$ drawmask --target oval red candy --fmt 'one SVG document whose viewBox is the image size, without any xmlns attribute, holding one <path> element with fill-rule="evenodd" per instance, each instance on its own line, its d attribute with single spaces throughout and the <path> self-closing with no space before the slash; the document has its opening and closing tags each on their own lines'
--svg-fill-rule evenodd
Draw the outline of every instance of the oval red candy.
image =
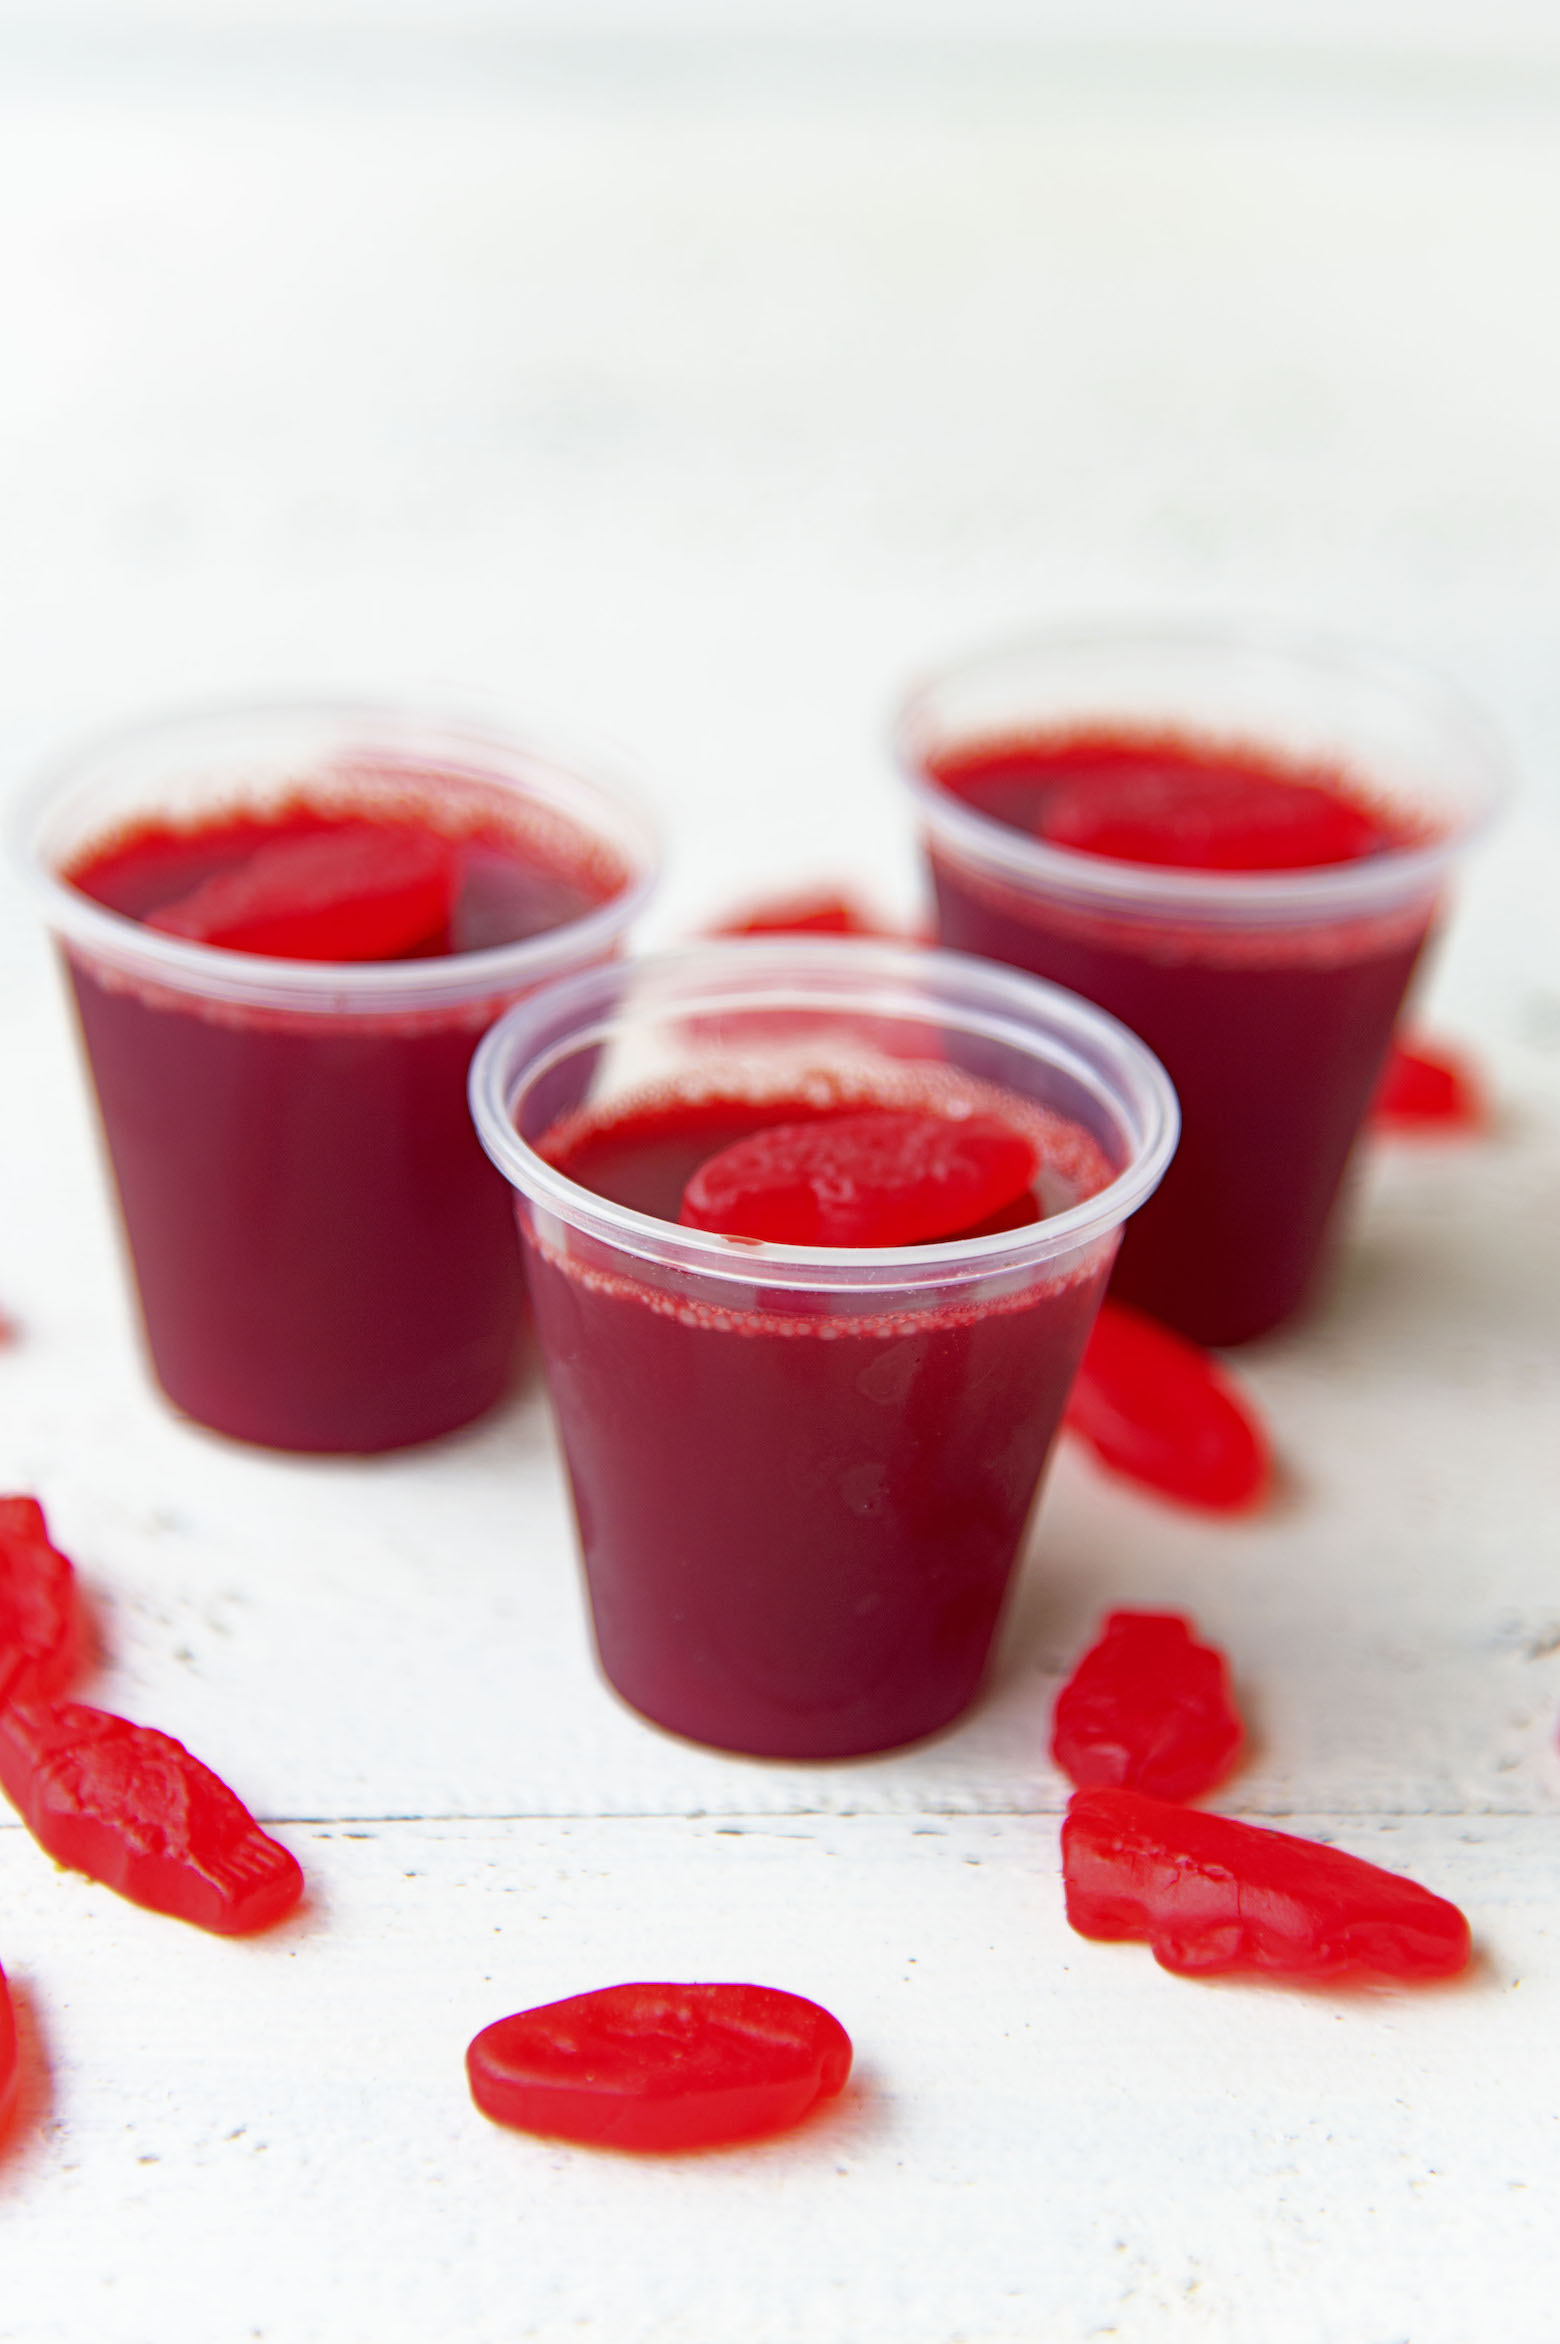
<svg viewBox="0 0 1560 2344">
<path fill-rule="evenodd" d="M 1184 1503 L 1211 1511 L 1234 1511 L 1254 1505 L 1266 1491 L 1271 1458 L 1263 1429 L 1232 1383 L 1205 1351 L 1140 1311 L 1108 1300 L 1101 1308 L 1070 1396 L 1065 1421 L 1111 1469 Z"/>
<path fill-rule="evenodd" d="M 873 1247 L 907 1246 L 960 1235 L 1025 1195 L 1037 1170 L 1035 1152 L 1026 1137 L 993 1116 L 975 1115 L 957 1119 L 918 1111 L 885 1110 L 762 1128 L 707 1159 L 687 1183 L 680 1217 L 685 1225 L 737 1237 L 806 1246 Z"/>
<path fill-rule="evenodd" d="M 820 2099 L 839 2094 L 848 2078 L 853 2050 L 843 2027 L 821 2006 L 788 1992 L 743 1983 L 622 1983 L 512 2015 L 484 2029 L 467 2048 L 468 2079 L 476 2106 L 496 2121 L 531 2132 L 619 2150 L 674 2152 L 747 2139 L 792 2127 Z"/>
</svg>

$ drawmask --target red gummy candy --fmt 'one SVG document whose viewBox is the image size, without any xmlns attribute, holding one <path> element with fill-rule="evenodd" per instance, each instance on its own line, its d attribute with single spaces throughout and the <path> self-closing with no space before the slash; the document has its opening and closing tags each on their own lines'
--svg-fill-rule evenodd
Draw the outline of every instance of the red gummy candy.
<svg viewBox="0 0 1560 2344">
<path fill-rule="evenodd" d="M 958 1235 L 1022 1196 L 1036 1175 L 1036 1158 L 1028 1140 L 994 1117 L 976 1115 L 955 1119 L 923 1112 L 882 1110 L 859 1115 L 769 1126 L 722 1150 L 699 1167 L 685 1188 L 680 1219 L 686 1225 L 739 1237 L 810 1246 L 904 1246 Z"/>
<path fill-rule="evenodd" d="M 306 961 L 372 961 L 406 955 L 442 936 L 448 924 L 459 876 L 458 854 L 451 841 L 407 827 L 346 823 L 261 845 L 240 867 L 211 877 L 185 896 L 147 915 L 146 926 L 180 937 L 241 952 Z"/>
<path fill-rule="evenodd" d="M 0 1496 L 0 1702 L 50 1700 L 63 1691 L 75 1673 L 81 1658 L 81 1623 L 72 1565 L 49 1541 L 43 1511 L 31 1496 Z"/>
<path fill-rule="evenodd" d="M 1471 1133 L 1484 1129 L 1489 1118 L 1481 1089 L 1468 1063 L 1446 1047 L 1417 1039 L 1412 1046 L 1394 1042 L 1371 1108 L 1371 1122 L 1379 1128 L 1408 1133 Z"/>
<path fill-rule="evenodd" d="M 1051 1751 L 1057 1763 L 1079 1787 L 1109 1786 L 1134 1789 L 1165 1800 L 1189 1800 L 1225 1776 L 1240 1750 L 1244 1732 L 1230 1695 L 1226 1663 L 1217 1649 L 1192 1641 L 1189 1622 L 1180 1614 L 1125 1611 L 1108 1614 L 1102 1639 L 1085 1654 L 1056 1700 Z"/>
<path fill-rule="evenodd" d="M 710 932 L 719 936 L 807 934 L 882 937 L 894 934 L 844 890 L 821 886 L 757 902 L 737 915 L 716 925 Z"/>
<path fill-rule="evenodd" d="M 1239 1971 L 1312 1978 L 1371 1975 L 1411 1982 L 1448 1978 L 1467 1966 L 1471 1950 L 1468 1923 L 1456 1907 L 1417 1884 L 1338 1849 L 1123 1789 L 1083 1789 L 1073 1795 L 1061 1830 L 1067 1918 L 1077 1933 L 1093 1939 L 1146 1939 L 1161 1967 L 1186 1976 Z"/>
<path fill-rule="evenodd" d="M 1242 767 L 1168 760 L 1158 767 L 1141 752 L 1133 762 L 1086 772 L 1057 783 L 1043 798 L 1038 833 L 1049 844 L 1132 863 L 1200 870 L 1254 871 L 1294 869 L 1348 862 L 1381 850 L 1385 833 L 1365 808 L 1318 784 Z"/>
<path fill-rule="evenodd" d="M 55 1705 L 15 1705 L 0 1715 L 0 1784 L 39 1843 L 60 1863 L 87 1874 L 139 1904 L 226 1936 L 254 1933 L 281 1919 L 302 1896 L 303 1878 L 294 1856 L 264 1833 L 232 1791 L 172 1737 L 95 1708 L 69 1703 Z"/>
<path fill-rule="evenodd" d="M 482 2031 L 467 2049 L 468 2078 L 476 2106 L 495 2120 L 524 2130 L 622 2150 L 679 2151 L 741 2140 L 791 2127 L 820 2099 L 839 2094 L 851 2070 L 852 2046 L 842 2026 L 821 2006 L 782 1990 L 732 1983 L 629 1983 L 585 1993 L 505 2018 Z"/>
<path fill-rule="evenodd" d="M 1069 1398 L 1065 1423 L 1089 1443 L 1106 1466 L 1184 1503 L 1215 1512 L 1250 1507 L 1265 1493 L 1271 1467 L 1263 1430 L 1230 1381 L 1205 1351 L 1135 1308 L 1107 1300 L 1100 1310 Z"/>
<path fill-rule="evenodd" d="M 0 1969 L 0 2135 L 4 2132 L 14 2108 L 17 2075 L 18 2049 L 14 2013 L 4 1973 Z"/>
</svg>

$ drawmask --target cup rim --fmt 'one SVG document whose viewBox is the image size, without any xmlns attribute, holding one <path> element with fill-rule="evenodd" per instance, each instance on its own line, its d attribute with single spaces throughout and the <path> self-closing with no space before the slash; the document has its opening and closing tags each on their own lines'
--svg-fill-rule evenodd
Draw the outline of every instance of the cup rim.
<svg viewBox="0 0 1560 2344">
<path fill-rule="evenodd" d="M 891 747 L 932 842 L 991 877 L 1046 897 L 1139 920 L 1174 918 L 1245 928 L 1305 926 L 1392 911 L 1406 904 L 1434 899 L 1449 867 L 1501 811 L 1511 792 L 1511 763 L 1504 741 L 1477 701 L 1435 669 L 1398 652 L 1325 631 L 1266 621 L 1129 620 L 1076 622 L 1030 631 L 922 671 L 901 695 L 891 725 Z M 1042 842 L 970 807 L 930 776 L 925 761 L 932 706 L 938 695 L 959 681 L 1024 660 L 1092 652 L 1262 661 L 1315 675 L 1319 687 L 1363 684 L 1402 703 L 1417 702 L 1459 746 L 1475 784 L 1468 807 L 1435 838 L 1349 863 L 1278 872 L 1205 871 L 1124 862 Z M 1016 726 L 1003 735 L 970 730 L 968 740 L 1015 738 Z M 1222 740 L 1215 720 L 1202 737 Z"/>
<path fill-rule="evenodd" d="M 661 860 L 659 835 L 637 778 L 621 778 L 621 760 L 559 747 L 519 730 L 497 714 L 438 703 L 349 695 L 279 695 L 269 698 L 213 700 L 104 727 L 46 760 L 13 803 L 7 827 L 10 855 L 54 936 L 82 956 L 171 993 L 252 1009 L 351 1016 L 415 1013 L 500 998 L 610 953 L 657 883 Z M 498 758 L 523 777 L 522 793 L 560 813 L 621 856 L 629 875 L 626 885 L 576 920 L 513 942 L 433 959 L 358 963 L 301 961 L 243 953 L 166 934 L 100 905 L 62 879 L 45 851 L 50 821 L 110 758 L 166 739 L 171 749 L 206 732 L 278 721 L 353 727 L 448 745 L 452 756 Z"/>
<path fill-rule="evenodd" d="M 1168 1076 L 1146 1045 L 1106 1011 L 1049 982 L 964 954 L 867 938 L 724 938 L 625 960 L 560 979 L 507 1010 L 479 1044 L 468 1078 L 472 1113 L 483 1147 L 517 1193 L 591 1238 L 659 1266 L 734 1285 L 882 1294 L 964 1286 L 1071 1254 L 1122 1223 L 1158 1185 L 1179 1138 L 1179 1107 Z M 647 1005 L 663 1017 L 711 1015 L 720 1008 L 820 1009 L 854 980 L 871 988 L 840 1005 L 858 1017 L 919 1014 L 942 1029 L 953 1023 L 1044 1056 L 1110 1106 L 1134 1150 L 1115 1178 L 1091 1198 L 1023 1229 L 909 1247 L 813 1247 L 737 1238 L 681 1226 L 599 1196 L 550 1164 L 522 1139 L 512 1117 L 522 1091 L 570 1053 L 596 1047 Z"/>
</svg>

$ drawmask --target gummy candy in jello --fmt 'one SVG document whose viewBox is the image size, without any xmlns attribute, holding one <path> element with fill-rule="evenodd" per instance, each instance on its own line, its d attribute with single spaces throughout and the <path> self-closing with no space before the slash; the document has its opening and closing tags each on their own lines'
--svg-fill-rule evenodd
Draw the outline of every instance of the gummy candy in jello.
<svg viewBox="0 0 1560 2344">
<path fill-rule="evenodd" d="M 192 941 L 255 954 L 301 960 L 349 962 L 398 958 L 443 941 L 461 878 L 461 859 L 454 843 L 431 830 L 354 821 L 257 844 L 250 856 L 146 914 L 146 926 Z"/>
<path fill-rule="evenodd" d="M 789 1244 L 891 1248 L 955 1237 L 1026 1196 L 1038 1168 L 1034 1150 L 1020 1133 L 994 1116 L 976 1114 L 961 1118 L 901 1109 L 763 1127 L 708 1158 L 693 1174 L 685 1188 L 681 1218 L 688 1225 L 729 1235 Z"/>
</svg>

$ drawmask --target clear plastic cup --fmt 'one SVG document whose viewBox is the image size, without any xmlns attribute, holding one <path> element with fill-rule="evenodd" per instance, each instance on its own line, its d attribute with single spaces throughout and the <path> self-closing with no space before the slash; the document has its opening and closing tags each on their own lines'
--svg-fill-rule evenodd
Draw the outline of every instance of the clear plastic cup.
<svg viewBox="0 0 1560 2344">
<path fill-rule="evenodd" d="M 466 1107 L 465 1080 L 477 1038 L 507 1004 L 547 980 L 615 954 L 654 877 L 655 842 L 633 799 L 503 734 L 430 713 L 369 705 L 278 705 L 199 712 L 124 731 L 86 746 L 43 777 L 20 816 L 16 843 L 64 956 L 114 1173 L 151 1363 L 167 1397 L 200 1423 L 244 1440 L 293 1451 L 366 1452 L 418 1442 L 464 1425 L 498 1399 L 511 1373 L 523 1296 L 506 1193 L 474 1140 Z M 520 938 L 422 958 L 346 963 L 283 960 L 183 940 L 92 899 L 69 876 L 152 825 L 194 842 L 216 826 L 302 804 L 325 815 L 395 814 L 461 843 L 467 936 L 568 910 L 561 922 Z"/>
<path fill-rule="evenodd" d="M 896 750 L 914 793 L 936 897 L 940 942 L 1030 971 L 1097 1001 L 1145 1039 L 1167 1067 L 1182 1105 L 1182 1143 L 1165 1182 L 1124 1239 L 1114 1290 L 1204 1343 L 1238 1344 L 1285 1321 L 1312 1289 L 1352 1145 L 1379 1079 L 1405 989 L 1440 913 L 1449 869 L 1504 794 L 1505 755 L 1481 714 L 1439 678 L 1392 657 L 1278 630 L 1077 628 L 1057 631 L 949 668 L 911 692 L 895 725 Z M 1353 862 L 1282 871 L 1205 871 L 1144 866 L 1059 847 L 967 803 L 938 777 L 974 754 L 1098 732 L 1331 771 L 1414 834 L 1406 845 Z"/>
<path fill-rule="evenodd" d="M 697 1741 L 754 1755 L 825 1759 L 896 1746 L 946 1725 L 976 1693 L 1043 1467 L 1127 1216 L 1153 1190 L 1175 1145 L 1176 1102 L 1161 1068 L 1116 1022 L 1056 988 L 959 956 L 867 942 L 787 939 L 714 943 L 570 978 L 510 1010 L 480 1047 L 472 1068 L 472 1108 L 483 1143 L 514 1188 L 537 1332 L 570 1475 L 598 1651 L 608 1681 L 645 1717 Z M 686 1173 L 731 1137 L 797 1113 L 932 1101 L 995 1105 L 1044 1136 L 1046 1218 L 994 1234 L 900 1248 L 811 1248 L 733 1239 L 676 1223 Z"/>
</svg>

